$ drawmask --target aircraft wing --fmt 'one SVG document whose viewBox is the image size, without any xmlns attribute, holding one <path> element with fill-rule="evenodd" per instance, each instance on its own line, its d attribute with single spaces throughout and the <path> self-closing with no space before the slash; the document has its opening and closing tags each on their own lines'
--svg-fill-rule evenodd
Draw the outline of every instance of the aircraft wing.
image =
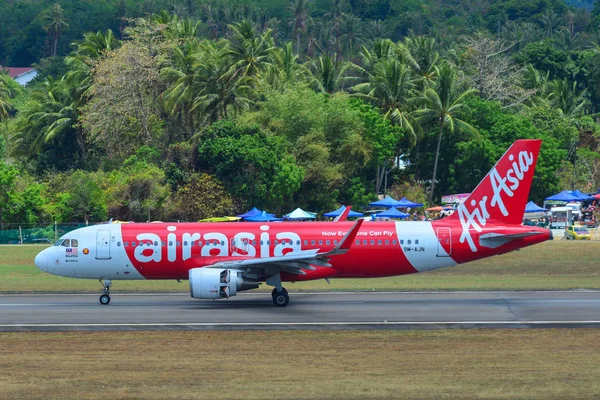
<svg viewBox="0 0 600 400">
<path fill-rule="evenodd" d="M 302 270 L 316 270 L 314 266 L 327 267 L 331 267 L 329 260 L 330 257 L 346 253 L 350 248 L 364 220 L 359 220 L 354 225 L 345 235 L 342 239 L 332 250 L 325 252 L 319 252 L 319 249 L 307 250 L 277 257 L 259 258 L 251 258 L 239 260 L 233 260 L 223 261 L 207 266 L 209 268 L 213 268 L 232 269 L 245 271 L 256 270 L 256 269 L 269 270 L 269 273 L 286 272 L 299 275 L 303 275 L 307 274 Z"/>
</svg>

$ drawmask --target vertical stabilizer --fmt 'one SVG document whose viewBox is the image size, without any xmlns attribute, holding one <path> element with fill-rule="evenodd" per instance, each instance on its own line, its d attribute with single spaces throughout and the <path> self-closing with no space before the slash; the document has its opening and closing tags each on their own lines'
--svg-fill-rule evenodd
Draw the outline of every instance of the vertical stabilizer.
<svg viewBox="0 0 600 400">
<path fill-rule="evenodd" d="M 459 219 L 464 228 L 479 231 L 491 220 L 498 223 L 511 224 L 521 224 L 525 208 L 528 198 L 541 145 L 541 140 L 534 140 L 525 139 L 515 141 L 465 201 L 448 219 Z"/>
</svg>

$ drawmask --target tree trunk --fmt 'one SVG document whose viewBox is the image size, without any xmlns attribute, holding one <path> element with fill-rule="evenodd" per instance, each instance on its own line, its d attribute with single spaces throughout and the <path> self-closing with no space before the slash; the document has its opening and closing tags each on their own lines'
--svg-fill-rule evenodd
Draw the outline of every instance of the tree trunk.
<svg viewBox="0 0 600 400">
<path fill-rule="evenodd" d="M 57 48 L 58 38 L 59 34 L 58 31 L 57 31 L 54 36 L 53 52 L 52 56 L 55 57 L 56 57 L 57 53 Z"/>
<path fill-rule="evenodd" d="M 439 132 L 438 139 L 436 154 L 434 163 L 433 178 L 432 176 L 431 189 L 428 198 L 429 203 L 431 204 L 432 199 L 435 186 L 435 182 L 436 178 L 438 162 L 440 150 L 442 136 L 443 130 L 443 119 L 441 119 L 440 124 L 440 128 Z"/>
<path fill-rule="evenodd" d="M 300 33 L 301 32 L 297 31 L 297 53 L 300 58 L 300 53 L 299 49 L 300 43 Z"/>
</svg>

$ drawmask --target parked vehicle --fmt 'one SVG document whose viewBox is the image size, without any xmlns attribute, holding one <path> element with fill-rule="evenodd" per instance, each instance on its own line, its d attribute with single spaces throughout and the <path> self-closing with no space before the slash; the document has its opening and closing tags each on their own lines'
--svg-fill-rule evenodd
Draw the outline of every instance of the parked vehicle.
<svg viewBox="0 0 600 400">
<path fill-rule="evenodd" d="M 565 238 L 569 240 L 590 240 L 591 236 L 587 228 L 582 226 L 571 226 L 566 229 L 565 234 Z"/>
<path fill-rule="evenodd" d="M 581 223 L 583 225 L 589 228 L 595 228 L 596 226 L 596 219 L 592 211 L 587 210 L 582 212 Z"/>
<path fill-rule="evenodd" d="M 551 221 L 550 228 L 555 229 L 566 228 L 572 225 L 572 209 L 568 207 L 555 207 L 550 210 L 551 216 Z"/>
</svg>

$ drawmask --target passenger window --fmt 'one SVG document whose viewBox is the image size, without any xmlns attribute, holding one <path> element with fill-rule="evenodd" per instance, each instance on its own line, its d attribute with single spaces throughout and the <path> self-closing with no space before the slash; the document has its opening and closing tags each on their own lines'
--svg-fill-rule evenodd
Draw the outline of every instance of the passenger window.
<svg viewBox="0 0 600 400">
<path fill-rule="evenodd" d="M 158 241 L 155 241 L 154 244 L 154 246 L 158 246 Z"/>
<path fill-rule="evenodd" d="M 315 240 L 311 240 L 311 245 L 315 245 L 316 241 L 315 243 Z"/>
<path fill-rule="evenodd" d="M 415 240 L 415 244 L 418 245 L 419 243 L 419 241 L 417 240 Z"/>
<path fill-rule="evenodd" d="M 367 245 L 367 240 L 363 240 L 363 245 Z"/>
<path fill-rule="evenodd" d="M 62 244 L 63 247 L 70 247 L 70 239 L 65 239 L 63 243 Z"/>
<path fill-rule="evenodd" d="M 397 243 L 398 242 L 394 239 L 392 242 L 393 245 L 396 245 Z"/>
<path fill-rule="evenodd" d="M 404 244 L 404 240 L 400 240 L 400 244 L 403 245 Z"/>
<path fill-rule="evenodd" d="M 374 245 L 375 241 L 372 239 L 371 241 L 370 239 L 370 244 L 373 245 Z"/>
<path fill-rule="evenodd" d="M 252 243 L 252 245 L 256 245 L 256 240 L 253 240 Z"/>
<path fill-rule="evenodd" d="M 297 240 L 296 244 L 299 246 L 300 244 L 300 240 Z"/>
<path fill-rule="evenodd" d="M 386 240 L 385 243 L 387 245 L 389 245 L 389 240 Z"/>
<path fill-rule="evenodd" d="M 188 244 L 187 240 L 186 242 L 185 240 L 183 243 L 184 246 L 187 246 Z"/>
<path fill-rule="evenodd" d="M 382 240 L 378 240 L 378 245 L 382 245 Z"/>
<path fill-rule="evenodd" d="M 124 247 L 128 247 L 128 243 L 129 244 L 126 240 L 124 243 Z"/>
<path fill-rule="evenodd" d="M 71 247 L 78 247 L 78 240 L 74 239 L 71 242 Z"/>
<path fill-rule="evenodd" d="M 199 247 L 202 246 L 203 242 L 202 241 L 198 241 L 198 245 Z"/>
<path fill-rule="evenodd" d="M 326 245 L 330 245 L 330 240 L 326 240 Z"/>
<path fill-rule="evenodd" d="M 407 242 L 409 246 L 411 244 L 411 240 L 409 240 Z"/>
<path fill-rule="evenodd" d="M 221 241 L 221 246 L 224 246 L 225 243 L 223 242 L 225 241 Z"/>
<path fill-rule="evenodd" d="M 276 246 L 278 244 L 278 240 L 275 240 L 274 243 Z M 282 242 L 283 244 L 283 241 Z"/>
<path fill-rule="evenodd" d="M 360 245 L 360 240 L 356 240 L 356 245 Z"/>
<path fill-rule="evenodd" d="M 308 245 L 308 240 L 304 240 L 304 245 Z"/>
<path fill-rule="evenodd" d="M 172 246 L 173 244 L 173 242 L 171 241 L 169 241 L 169 246 Z M 134 246 L 136 245 L 134 244 L 133 244 Z"/>
<path fill-rule="evenodd" d="M 131 245 L 133 246 L 131 247 L 136 247 L 136 243 L 134 240 Z"/>
<path fill-rule="evenodd" d="M 333 241 L 334 245 L 337 245 L 339 243 L 337 242 L 339 241 L 335 240 Z"/>
<path fill-rule="evenodd" d="M 323 241 L 321 240 L 319 240 L 319 245 L 322 245 L 323 243 Z"/>
<path fill-rule="evenodd" d="M 182 244 L 178 241 L 176 241 L 176 247 L 180 247 L 180 244 Z"/>
<path fill-rule="evenodd" d="M 121 246 L 121 242 L 119 240 L 117 243 L 118 248 L 119 247 Z"/>
</svg>

